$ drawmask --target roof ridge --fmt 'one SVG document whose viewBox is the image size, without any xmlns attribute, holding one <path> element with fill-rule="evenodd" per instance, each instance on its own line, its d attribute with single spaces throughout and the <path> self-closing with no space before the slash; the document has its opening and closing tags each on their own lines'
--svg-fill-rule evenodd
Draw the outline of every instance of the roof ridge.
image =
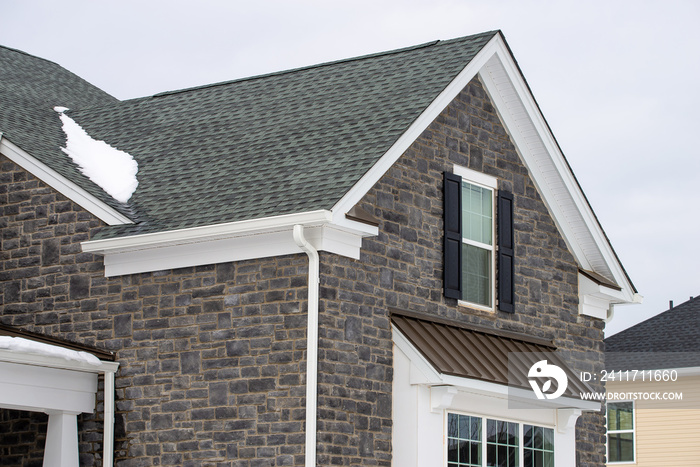
<svg viewBox="0 0 700 467">
<path fill-rule="evenodd" d="M 482 36 L 492 35 L 498 33 L 498 29 L 481 33 L 445 40 L 436 40 L 416 45 L 404 47 L 387 51 L 378 52 L 342 59 L 311 65 L 246 77 L 214 83 L 177 90 L 167 91 L 140 98 L 131 99 L 131 101 L 143 99 L 148 99 L 168 96 L 193 91 L 248 81 L 294 73 L 307 70 L 368 59 L 383 56 L 393 55 L 431 47 L 440 44 L 447 44 L 476 38 Z"/>
<path fill-rule="evenodd" d="M 445 41 L 436 40 L 430 42 L 394 50 L 374 53 L 327 62 L 268 73 L 219 82 L 177 90 L 166 91 L 142 98 L 143 99 L 162 97 L 170 95 L 182 93 L 242 82 L 282 75 L 344 63 L 347 63 L 366 59 L 406 52 L 432 46 Z"/>
</svg>

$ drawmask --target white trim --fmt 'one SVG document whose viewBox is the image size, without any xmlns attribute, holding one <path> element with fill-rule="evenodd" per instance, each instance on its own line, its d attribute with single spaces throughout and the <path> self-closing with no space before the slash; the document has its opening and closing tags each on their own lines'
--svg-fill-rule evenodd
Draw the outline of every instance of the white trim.
<svg viewBox="0 0 700 467">
<path fill-rule="evenodd" d="M 97 374 L 104 373 L 104 393 L 103 466 L 112 465 L 114 445 L 114 376 L 120 364 L 114 362 L 100 361 L 99 366 L 82 361 L 67 360 L 56 356 L 32 354 L 6 350 L 0 350 L 0 374 L 4 376 L 0 383 L 0 407 L 49 413 L 49 434 L 47 438 L 44 466 L 56 466 L 77 465 L 78 452 L 76 415 L 82 412 L 92 413 L 95 409 L 95 395 L 98 389 Z"/>
<path fill-rule="evenodd" d="M 582 268 L 594 271 L 613 280 L 623 288 L 623 302 L 633 302 L 634 291 L 566 161 L 549 129 L 504 42 L 498 39 L 496 50 L 483 69 L 479 70 L 479 75 L 522 159 L 567 244 Z"/>
<path fill-rule="evenodd" d="M 454 164 L 453 169 L 453 173 L 462 177 L 462 183 L 460 186 L 460 196 L 464 199 L 462 191 L 464 182 L 490 192 L 491 202 L 491 244 L 487 244 L 469 239 L 465 237 L 465 232 L 462 232 L 462 244 L 466 244 L 490 252 L 489 281 L 489 292 L 490 294 L 489 305 L 472 302 L 462 299 L 459 300 L 459 304 L 469 307 L 473 307 L 488 311 L 494 311 L 496 308 L 496 263 L 497 249 L 495 244 L 496 238 L 496 203 L 497 201 L 496 192 L 498 185 L 498 180 L 494 177 L 460 166 Z M 461 215 L 465 214 L 463 206 Z M 464 296 L 464 289 L 462 293 Z"/>
<path fill-rule="evenodd" d="M 292 230 L 295 225 L 304 225 L 305 235 L 311 245 L 318 250 L 330 252 L 359 260 L 363 237 L 377 231 L 376 227 L 368 226 L 355 222 L 345 222 L 341 227 L 329 222 L 331 215 L 328 210 L 304 213 L 268 218 L 129 237 L 83 242 L 83 251 L 104 255 L 105 273 L 107 277 L 217 263 L 238 261 L 299 253 L 299 247 L 292 238 Z"/>
<path fill-rule="evenodd" d="M 84 190 L 74 183 L 47 166 L 11 142 L 0 133 L 0 152 L 21 167 L 47 184 L 109 225 L 133 224 L 131 220 Z"/>
<path fill-rule="evenodd" d="M 498 189 L 498 179 L 487 174 L 469 169 L 459 165 L 453 165 L 453 173 L 465 179 L 465 178 L 473 182 L 472 184 L 481 185 L 494 191 Z"/>
<path fill-rule="evenodd" d="M 440 114 L 464 88 L 484 65 L 495 51 L 495 46 L 498 34 L 486 44 L 458 75 L 436 98 L 423 112 L 408 129 L 350 190 L 340 199 L 332 209 L 334 215 L 343 215 L 359 202 L 365 194 L 369 191 L 421 134 Z"/>
<path fill-rule="evenodd" d="M 81 244 L 84 252 L 104 254 L 112 251 L 125 252 L 200 242 L 205 240 L 214 239 L 230 238 L 244 234 L 273 230 L 300 224 L 308 226 L 330 222 L 331 214 L 327 209 L 307 212 L 284 215 L 189 228 L 106 239 L 86 241 Z"/>
</svg>

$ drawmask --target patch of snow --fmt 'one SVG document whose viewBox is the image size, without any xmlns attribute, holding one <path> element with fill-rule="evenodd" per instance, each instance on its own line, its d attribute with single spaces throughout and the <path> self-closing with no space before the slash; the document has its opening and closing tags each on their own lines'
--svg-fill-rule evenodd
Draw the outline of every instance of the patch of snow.
<svg viewBox="0 0 700 467">
<path fill-rule="evenodd" d="M 137 188 L 138 182 L 136 175 L 138 171 L 138 164 L 130 154 L 115 148 L 103 141 L 92 139 L 84 129 L 64 113 L 68 108 L 58 106 L 53 109 L 60 114 L 60 118 L 63 124 L 62 128 L 67 137 L 65 148 L 61 148 L 79 167 L 82 173 L 102 188 L 113 198 L 122 203 L 126 203 Z"/>
<path fill-rule="evenodd" d="M 6 350 L 19 353 L 46 356 L 63 358 L 64 360 L 82 362 L 97 366 L 101 366 L 101 361 L 94 355 L 87 352 L 71 350 L 66 348 L 38 342 L 23 338 L 18 337 L 0 336 L 0 350 Z"/>
</svg>

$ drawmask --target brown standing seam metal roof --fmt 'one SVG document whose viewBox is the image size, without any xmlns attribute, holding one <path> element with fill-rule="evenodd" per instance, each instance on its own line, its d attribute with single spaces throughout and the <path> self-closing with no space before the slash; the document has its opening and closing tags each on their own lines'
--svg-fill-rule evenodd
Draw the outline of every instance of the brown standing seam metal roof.
<svg viewBox="0 0 700 467">
<path fill-rule="evenodd" d="M 564 396 L 569 397 L 580 398 L 579 393 L 592 391 L 565 363 L 554 354 L 556 348 L 551 342 L 500 330 L 489 330 L 453 321 L 407 311 L 391 310 L 391 321 L 425 359 L 441 374 L 455 376 L 530 389 L 528 378 L 528 371 L 533 364 L 541 360 L 545 360 L 562 368 L 568 376 L 568 386 Z M 509 376 L 509 354 L 511 354 L 511 372 Z"/>
<path fill-rule="evenodd" d="M 70 350 L 83 351 L 94 355 L 101 360 L 112 361 L 116 360 L 114 352 L 112 352 L 96 348 L 88 345 L 76 343 L 37 333 L 31 332 L 8 326 L 0 325 L 0 336 L 18 337 L 42 343 L 65 348 Z"/>
</svg>

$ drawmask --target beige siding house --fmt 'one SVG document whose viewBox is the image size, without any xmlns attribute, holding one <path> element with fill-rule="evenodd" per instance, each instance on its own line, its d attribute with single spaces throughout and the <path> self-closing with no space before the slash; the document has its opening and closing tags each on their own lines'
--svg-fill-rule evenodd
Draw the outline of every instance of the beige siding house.
<svg viewBox="0 0 700 467">
<path fill-rule="evenodd" d="M 700 360 L 698 351 L 700 332 L 700 296 L 606 339 L 606 372 L 602 377 L 606 379 L 607 403 L 607 466 L 632 465 L 654 467 L 700 465 Z"/>
</svg>

